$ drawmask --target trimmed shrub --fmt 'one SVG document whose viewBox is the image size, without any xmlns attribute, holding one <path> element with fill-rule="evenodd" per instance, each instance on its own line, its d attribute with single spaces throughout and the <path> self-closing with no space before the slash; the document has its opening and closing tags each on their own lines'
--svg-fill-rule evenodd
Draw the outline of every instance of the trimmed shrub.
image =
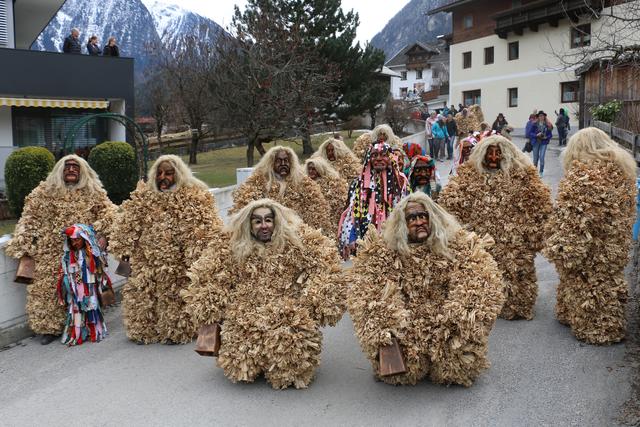
<svg viewBox="0 0 640 427">
<path fill-rule="evenodd" d="M 137 166 L 135 152 L 132 146 L 125 142 L 105 142 L 98 145 L 91 150 L 88 160 L 89 164 L 97 173 L 109 197 L 113 203 L 118 204 L 129 198 L 130 193 L 135 189 L 138 178 Z"/>
<path fill-rule="evenodd" d="M 52 153 L 44 147 L 24 147 L 15 151 L 8 156 L 5 166 L 5 180 L 7 197 L 11 211 L 17 216 L 20 216 L 24 207 L 24 201 L 27 195 L 44 180 L 52 170 L 55 163 L 55 159 Z"/>
</svg>

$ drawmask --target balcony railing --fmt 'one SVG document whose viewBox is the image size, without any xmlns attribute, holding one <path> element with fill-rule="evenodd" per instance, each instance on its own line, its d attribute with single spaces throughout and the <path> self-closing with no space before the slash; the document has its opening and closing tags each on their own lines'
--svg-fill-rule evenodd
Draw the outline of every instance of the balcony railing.
<svg viewBox="0 0 640 427">
<path fill-rule="evenodd" d="M 0 96 L 9 96 L 39 98 L 102 99 L 124 99 L 128 115 L 133 115 L 134 99 L 134 60 L 130 58 L 108 57 L 57 53 L 17 49 L 0 48 L 0 62 L 2 70 L 0 74 Z"/>
<path fill-rule="evenodd" d="M 495 33 L 502 38 L 506 38 L 508 33 L 512 31 L 521 36 L 524 29 L 528 28 L 532 31 L 537 31 L 540 24 L 547 23 L 554 27 L 558 26 L 559 20 L 566 18 L 577 20 L 579 16 L 583 14 L 596 12 L 602 10 L 602 0 L 543 0 L 531 3 L 496 14 L 493 17 L 496 22 Z"/>
</svg>

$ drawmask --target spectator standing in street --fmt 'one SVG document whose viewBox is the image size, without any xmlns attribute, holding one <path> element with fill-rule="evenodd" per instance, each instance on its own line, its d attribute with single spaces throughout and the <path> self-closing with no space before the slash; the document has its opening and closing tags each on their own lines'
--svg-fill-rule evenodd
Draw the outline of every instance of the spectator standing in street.
<svg viewBox="0 0 640 427">
<path fill-rule="evenodd" d="M 492 127 L 492 131 L 495 131 L 496 133 L 500 133 L 502 132 L 502 128 L 509 124 L 506 120 L 506 119 L 502 113 L 499 113 L 495 121 L 493 122 Z"/>
<path fill-rule="evenodd" d="M 425 128 L 426 134 L 426 138 L 429 149 L 429 151 L 431 158 L 435 158 L 434 155 L 434 144 L 432 131 L 432 127 L 436 120 L 436 111 L 431 112 L 429 117 L 426 121 Z"/>
<path fill-rule="evenodd" d="M 103 56 L 107 56 L 118 57 L 120 56 L 119 51 L 119 47 L 117 46 L 115 37 L 110 37 L 108 40 L 107 44 L 104 46 L 103 51 Z"/>
<path fill-rule="evenodd" d="M 452 114 L 451 110 L 447 117 L 446 124 L 448 134 L 447 145 L 447 159 L 450 160 L 453 158 L 453 148 L 458 132 L 456 123 L 454 119 L 453 112 Z"/>
<path fill-rule="evenodd" d="M 445 145 L 448 140 L 449 136 L 444 118 L 442 115 L 438 115 L 437 120 L 432 126 L 432 130 L 434 150 L 435 156 L 440 162 L 444 162 L 445 152 Z"/>
<path fill-rule="evenodd" d="M 544 167 L 544 162 L 547 146 L 552 136 L 552 127 L 547 118 L 547 114 L 540 110 L 537 114 L 537 119 L 531 126 L 527 136 L 531 141 L 533 149 L 533 164 L 537 167 L 540 162 L 540 176 L 543 177 Z"/>
<path fill-rule="evenodd" d="M 73 28 L 70 35 L 64 40 L 63 49 L 63 53 L 81 54 L 81 45 L 79 40 L 79 36 L 80 32 L 77 28 Z"/>
<path fill-rule="evenodd" d="M 455 116 L 458 112 L 455 108 L 455 107 L 453 104 L 451 105 L 449 110 L 450 114 L 455 117 Z"/>
<path fill-rule="evenodd" d="M 86 46 L 87 50 L 87 53 L 91 56 L 99 56 L 101 52 L 101 50 L 99 46 L 98 45 L 98 38 L 96 35 L 92 35 L 89 40 Z"/>
<path fill-rule="evenodd" d="M 564 109 L 565 108 L 560 108 L 558 113 L 556 113 L 558 117 L 557 118 L 555 123 L 558 133 L 559 142 L 559 146 L 565 146 L 567 142 L 567 134 L 570 129 L 570 121 L 568 116 Z"/>
</svg>

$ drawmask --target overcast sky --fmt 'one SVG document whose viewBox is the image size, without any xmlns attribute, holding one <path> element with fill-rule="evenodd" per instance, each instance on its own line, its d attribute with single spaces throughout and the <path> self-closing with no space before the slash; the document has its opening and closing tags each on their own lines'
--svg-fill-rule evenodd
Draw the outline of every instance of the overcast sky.
<svg viewBox="0 0 640 427">
<path fill-rule="evenodd" d="M 371 40 L 378 32 L 382 30 L 388 21 L 410 1 L 408 0 L 342 0 L 342 7 L 344 11 L 353 9 L 359 14 L 360 20 L 357 37 L 361 43 Z M 216 0 L 212 1 L 192 0 L 162 0 L 167 3 L 174 3 L 212 19 L 225 28 L 230 23 L 233 12 L 233 7 L 235 3 L 243 10 L 246 0 Z"/>
</svg>

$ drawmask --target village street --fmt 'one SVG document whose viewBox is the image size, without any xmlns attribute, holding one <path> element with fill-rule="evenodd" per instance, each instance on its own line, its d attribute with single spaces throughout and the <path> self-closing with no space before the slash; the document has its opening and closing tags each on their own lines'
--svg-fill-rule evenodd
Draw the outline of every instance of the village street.
<svg viewBox="0 0 640 427">
<path fill-rule="evenodd" d="M 322 361 L 315 380 L 307 390 L 274 390 L 262 379 L 253 384 L 232 384 L 215 365 L 215 359 L 197 356 L 192 345 L 137 345 L 127 340 L 123 329 L 120 307 L 108 309 L 106 317 L 111 332 L 104 342 L 69 348 L 57 343 L 42 347 L 36 339 L 28 339 L 10 349 L 0 352 L 0 425 L 285 425 L 508 425 L 527 426 L 550 425 L 615 425 L 622 404 L 630 397 L 631 367 L 625 359 L 626 344 L 601 347 L 582 344 L 573 337 L 569 329 L 556 321 L 553 313 L 557 275 L 550 264 L 539 256 L 536 262 L 540 289 L 533 321 L 498 321 L 490 339 L 491 368 L 470 388 L 441 386 L 425 381 L 414 387 L 393 387 L 376 381 L 353 333 L 348 315 L 336 327 L 324 329 Z M 548 150 L 544 181 L 556 188 L 561 175 L 558 148 Z M 443 166 L 440 174 L 447 175 Z"/>
</svg>

